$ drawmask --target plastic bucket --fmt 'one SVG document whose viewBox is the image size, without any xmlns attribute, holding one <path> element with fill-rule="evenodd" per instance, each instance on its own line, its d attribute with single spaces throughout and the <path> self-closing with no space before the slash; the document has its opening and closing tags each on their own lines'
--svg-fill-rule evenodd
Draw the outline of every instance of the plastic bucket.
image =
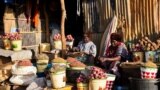
<svg viewBox="0 0 160 90">
<path fill-rule="evenodd" d="M 152 68 L 146 67 L 148 68 L 143 67 L 139 68 L 141 69 L 141 78 L 144 79 L 155 79 L 157 74 L 158 70 L 157 68 Z"/>
<path fill-rule="evenodd" d="M 61 51 L 62 47 L 62 43 L 59 39 L 58 41 L 54 41 L 53 44 L 52 48 L 55 49 L 60 49 Z"/>
<path fill-rule="evenodd" d="M 50 60 L 38 60 L 37 63 L 37 72 L 44 72 L 48 65 L 48 61 Z"/>
<path fill-rule="evenodd" d="M 91 81 L 90 79 L 89 85 L 90 83 L 89 90 L 106 90 L 106 83 L 107 79 L 92 79 Z"/>
<path fill-rule="evenodd" d="M 150 57 L 151 59 L 152 57 L 153 61 L 154 63 L 155 61 L 153 60 L 156 60 L 156 59 L 155 55 L 156 57 L 156 52 L 154 51 L 146 51 L 145 54 L 145 61 L 148 61 Z"/>
<path fill-rule="evenodd" d="M 130 85 L 129 90 L 159 90 L 160 82 L 160 80 L 158 79 L 143 79 L 133 78 L 129 78 L 130 82 Z"/>
<path fill-rule="evenodd" d="M 112 90 L 114 82 L 116 78 L 116 76 L 112 74 L 107 74 L 107 79 L 106 86 L 106 90 Z"/>
<path fill-rule="evenodd" d="M 12 48 L 15 52 L 16 51 L 22 50 L 22 40 L 12 40 L 11 42 Z"/>
<path fill-rule="evenodd" d="M 77 83 L 77 90 L 88 90 L 89 88 L 87 83 Z"/>
<path fill-rule="evenodd" d="M 50 73 L 51 82 L 54 89 L 55 88 L 61 88 L 66 86 L 66 72 L 64 71 L 59 71 L 61 72 L 54 73 Z"/>
<path fill-rule="evenodd" d="M 43 43 L 41 44 L 40 45 L 40 52 L 49 52 L 50 50 L 50 44 L 48 43 Z"/>
</svg>

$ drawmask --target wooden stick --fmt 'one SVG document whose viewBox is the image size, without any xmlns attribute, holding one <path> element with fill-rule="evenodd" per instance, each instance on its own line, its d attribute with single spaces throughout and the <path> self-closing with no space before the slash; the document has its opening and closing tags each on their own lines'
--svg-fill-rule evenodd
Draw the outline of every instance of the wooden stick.
<svg viewBox="0 0 160 90">
<path fill-rule="evenodd" d="M 116 15 L 118 19 L 118 14 L 119 16 L 118 11 L 118 5 L 117 4 L 118 0 L 115 0 L 116 10 Z"/>
<path fill-rule="evenodd" d="M 62 39 L 61 37 L 62 45 L 62 56 L 63 58 L 66 53 L 66 45 L 65 32 L 65 24 L 66 12 L 64 0 L 60 0 L 61 6 L 62 15 L 61 18 L 61 33 Z"/>
<path fill-rule="evenodd" d="M 153 18 L 151 17 L 149 17 L 149 8 L 148 10 L 149 6 L 149 2 L 148 4 L 149 1 L 147 0 L 146 2 L 147 8 L 146 6 L 146 11 L 147 23 L 146 21 L 147 25 L 147 35 L 151 34 L 150 33 L 150 32 L 149 25 L 150 27 L 149 22 L 149 18 Z"/>
<path fill-rule="evenodd" d="M 127 32 L 126 40 L 130 40 L 130 35 L 129 37 L 131 30 L 131 5 L 130 1 L 127 0 L 127 13 L 128 11 L 127 15 L 128 23 L 126 24 L 129 28 Z M 133 6 L 133 3 L 132 4 Z"/>
<path fill-rule="evenodd" d="M 158 0 L 158 28 L 160 34 L 160 0 Z"/>
<path fill-rule="evenodd" d="M 140 1 L 139 0 L 137 1 L 137 5 L 138 9 L 137 7 L 138 12 L 137 17 L 137 38 L 139 38 L 140 30 Z"/>
<path fill-rule="evenodd" d="M 153 18 L 154 21 L 155 31 L 158 35 L 158 19 L 157 21 L 158 13 L 158 9 L 157 11 L 158 7 L 158 6 L 157 2 L 158 4 L 157 0 L 154 0 L 153 5 L 153 13 L 154 11 L 153 15 L 154 17 L 153 16 L 154 20 Z"/>
<path fill-rule="evenodd" d="M 124 18 L 123 19 L 125 19 L 125 23 L 123 23 L 122 29 L 122 33 L 123 37 L 125 37 L 124 35 L 127 33 L 124 31 L 127 31 L 128 27 L 126 27 L 126 23 L 128 23 L 127 14 L 126 15 L 127 12 L 126 7 L 127 9 L 126 4 L 126 0 L 124 0 L 123 2 L 124 8 L 123 6 L 124 12 Z M 123 42 L 124 41 L 126 40 L 123 38 Z M 122 20 L 122 21 L 123 21 L 124 20 Z"/>
<path fill-rule="evenodd" d="M 142 33 L 143 31 L 143 20 L 142 9 L 143 11 L 142 7 L 143 9 L 142 4 L 142 0 L 140 0 L 140 25 L 141 29 L 140 27 L 141 31 L 141 37 L 144 37 L 144 33 Z"/>
<path fill-rule="evenodd" d="M 138 28 L 137 22 L 138 24 L 137 18 L 138 9 L 137 11 L 137 5 L 138 1 L 137 3 L 138 0 L 135 0 L 135 17 L 134 15 L 135 23 L 135 31 L 134 29 L 135 34 L 132 39 L 135 39 L 136 38 L 138 34 L 138 31 L 137 26 Z"/>
<path fill-rule="evenodd" d="M 145 12 L 146 8 L 146 3 L 145 2 L 147 1 L 143 0 L 143 27 L 144 35 L 146 36 L 147 35 L 146 32 L 147 31 L 146 28 L 146 15 L 145 17 L 146 11 Z"/>
<path fill-rule="evenodd" d="M 149 4 L 150 12 L 149 10 L 150 14 L 150 26 L 151 26 L 150 30 L 150 34 L 154 33 L 152 32 L 153 30 L 152 31 L 153 27 L 153 24 L 152 17 L 153 19 L 152 14 L 152 2 L 154 1 L 150 0 L 148 1 L 150 1 Z"/>
</svg>

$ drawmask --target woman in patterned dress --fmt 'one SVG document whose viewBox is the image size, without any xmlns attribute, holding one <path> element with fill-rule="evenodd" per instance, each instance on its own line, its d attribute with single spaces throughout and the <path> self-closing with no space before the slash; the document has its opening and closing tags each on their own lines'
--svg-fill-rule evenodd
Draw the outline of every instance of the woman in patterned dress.
<svg viewBox="0 0 160 90">
<path fill-rule="evenodd" d="M 118 65 L 122 62 L 126 61 L 126 60 L 128 53 L 127 47 L 125 45 L 122 41 L 122 39 L 121 35 L 120 35 L 116 33 L 112 33 L 111 36 L 111 45 L 107 48 L 105 56 L 99 56 L 99 57 L 98 59 L 105 68 L 108 73 L 112 73 L 118 75 L 119 75 L 118 69 Z"/>
</svg>

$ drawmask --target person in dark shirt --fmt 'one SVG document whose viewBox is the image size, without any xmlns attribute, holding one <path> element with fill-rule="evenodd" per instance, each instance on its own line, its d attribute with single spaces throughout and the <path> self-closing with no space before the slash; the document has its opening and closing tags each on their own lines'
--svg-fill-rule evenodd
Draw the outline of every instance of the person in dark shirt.
<svg viewBox="0 0 160 90">
<path fill-rule="evenodd" d="M 119 74 L 118 70 L 118 66 L 120 63 L 121 62 L 125 61 L 127 57 L 128 53 L 127 47 L 125 45 L 122 41 L 122 37 L 118 34 L 116 33 L 112 33 L 111 36 L 111 45 L 107 48 L 106 53 L 106 55 L 104 56 L 99 56 L 99 57 L 98 59 L 105 68 L 108 73 L 112 73 L 117 75 Z"/>
</svg>

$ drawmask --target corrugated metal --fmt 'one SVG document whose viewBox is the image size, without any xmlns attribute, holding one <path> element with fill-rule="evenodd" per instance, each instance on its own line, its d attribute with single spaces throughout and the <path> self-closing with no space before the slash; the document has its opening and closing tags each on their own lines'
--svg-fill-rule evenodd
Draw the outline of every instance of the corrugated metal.
<svg viewBox="0 0 160 90">
<path fill-rule="evenodd" d="M 153 39 L 152 35 L 155 38 L 157 38 L 160 32 L 160 0 L 83 0 L 83 4 L 82 2 L 84 15 L 85 20 L 84 29 L 85 31 L 89 31 L 95 33 L 99 32 L 103 33 L 103 32 L 106 28 L 107 25 L 111 18 L 115 15 L 118 17 L 119 21 L 121 21 L 124 19 L 126 23 L 124 24 L 121 32 L 123 33 L 124 41 L 136 40 L 137 39 L 146 36 L 151 37 L 149 38 Z M 93 37 L 96 39 L 97 39 L 97 37 Z"/>
</svg>

